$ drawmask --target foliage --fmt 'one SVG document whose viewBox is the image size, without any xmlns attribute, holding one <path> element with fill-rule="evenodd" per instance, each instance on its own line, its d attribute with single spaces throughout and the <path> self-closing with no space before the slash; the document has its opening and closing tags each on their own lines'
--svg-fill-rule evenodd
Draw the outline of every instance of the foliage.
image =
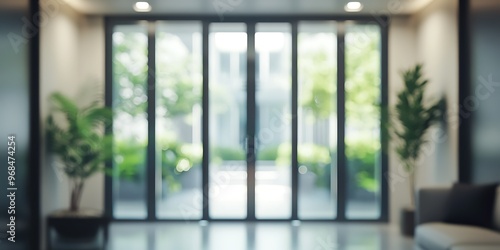
<svg viewBox="0 0 500 250">
<path fill-rule="evenodd" d="M 115 160 L 115 171 L 118 171 L 117 175 L 122 179 L 134 181 L 138 181 L 140 177 L 145 175 L 146 151 L 147 143 L 144 141 L 142 142 L 130 139 L 123 140 L 114 140 Z"/>
<path fill-rule="evenodd" d="M 202 149 L 200 145 L 181 143 L 174 140 L 160 140 L 159 146 L 161 151 L 161 159 L 162 177 L 169 186 L 170 190 L 175 191 L 180 189 L 181 185 L 178 177 L 182 174 L 201 164 L 202 156 Z M 134 181 L 138 181 L 141 177 L 145 175 L 146 151 L 147 143 L 128 140 L 117 140 L 115 143 L 115 168 L 118 172 L 118 176 L 124 180 Z"/>
<path fill-rule="evenodd" d="M 346 141 L 346 157 L 347 157 L 350 174 L 351 182 L 364 189 L 371 192 L 377 192 L 379 188 L 379 183 L 378 179 L 375 175 L 375 168 L 377 161 L 377 155 L 380 151 L 380 143 L 375 140 L 368 140 L 364 139 L 362 140 L 356 140 Z"/>
<path fill-rule="evenodd" d="M 375 175 L 374 167 L 376 166 L 376 156 L 379 149 L 377 141 L 363 140 L 348 143 L 346 149 L 346 155 L 350 172 L 351 181 L 350 182 L 353 186 L 357 186 L 375 193 L 378 189 L 378 181 Z M 331 161 L 335 161 L 336 151 L 331 151 L 326 147 L 314 144 L 298 144 L 298 161 L 300 166 L 306 166 L 309 172 L 313 173 L 317 177 L 315 184 L 319 187 L 329 187 L 330 181 Z M 276 162 L 277 165 L 291 165 L 291 148 L 290 144 L 284 143 L 279 146 Z"/>
<path fill-rule="evenodd" d="M 245 152 L 241 149 L 232 147 L 212 147 L 211 150 L 211 161 L 217 162 L 220 163 L 224 161 L 238 161 L 245 160 L 246 158 Z"/>
<path fill-rule="evenodd" d="M 346 153 L 349 175 L 349 183 L 370 192 L 374 192 L 378 191 L 379 185 L 379 180 L 376 176 L 377 156 L 380 151 L 380 140 L 378 136 L 372 136 L 373 131 L 379 130 L 380 124 L 380 89 L 381 85 L 380 76 L 380 31 L 378 27 L 373 25 L 356 25 L 354 26 L 349 26 L 346 33 L 346 80 L 345 84 L 346 98 L 345 104 L 346 120 L 346 126 L 356 131 L 356 136 L 346 137 Z"/>
<path fill-rule="evenodd" d="M 328 187 L 330 179 L 330 165 L 332 160 L 330 150 L 326 147 L 314 144 L 299 144 L 297 150 L 297 156 L 299 165 L 307 167 L 308 171 L 312 172 L 317 176 L 315 184 L 319 187 Z M 276 160 L 276 165 L 289 166 L 291 163 L 291 145 L 288 143 L 284 143 L 279 146 L 278 151 L 278 156 Z"/>
<path fill-rule="evenodd" d="M 203 152 L 202 151 L 201 145 L 190 144 L 184 143 L 180 143 L 176 141 L 171 141 L 161 145 L 162 173 L 162 177 L 166 182 L 168 184 L 171 191 L 177 191 L 181 189 L 181 185 L 178 179 L 178 176 L 185 172 L 187 172 L 193 168 L 198 166 L 201 164 Z"/>
<path fill-rule="evenodd" d="M 305 54 L 301 58 L 301 66 L 303 66 L 301 71 L 304 75 L 304 91 L 302 96 L 301 105 L 304 108 L 310 110 L 315 118 L 328 118 L 337 105 L 332 101 L 332 97 L 336 94 L 336 72 L 332 70 L 332 66 L 328 62 L 328 56 L 322 50 L 316 50 L 316 51 Z"/>
<path fill-rule="evenodd" d="M 380 109 L 379 105 L 380 91 L 380 33 L 377 26 L 369 25 L 348 26 L 346 37 L 346 81 L 345 85 L 346 97 L 345 103 L 347 126 L 365 130 L 377 129 L 380 123 Z M 171 56 L 158 58 L 156 75 L 157 79 L 157 105 L 167 112 L 156 113 L 167 118 L 178 117 L 191 112 L 193 106 L 200 101 L 200 80 L 194 76 L 201 72 L 186 51 L 185 45 L 175 39 L 165 32 L 158 32 L 158 38 L 165 42 L 157 43 L 157 52 Z M 114 105 L 115 110 L 133 115 L 143 114 L 146 109 L 147 51 L 147 38 L 145 33 L 115 32 L 116 36 L 123 36 L 123 39 L 114 39 L 114 59 L 113 63 L 114 81 Z M 329 118 L 336 111 L 336 60 L 331 60 L 334 56 L 328 57 L 326 52 L 335 51 L 323 46 L 313 46 L 310 50 L 301 53 L 299 63 L 302 86 L 299 103 L 305 111 L 313 116 L 315 125 L 331 122 Z M 379 142 L 378 138 L 364 138 L 364 141 L 346 141 L 346 153 L 350 170 L 356 175 L 353 180 L 358 186 L 370 191 L 377 191 L 379 181 L 374 177 Z M 199 156 L 183 154 L 182 147 L 191 146 L 171 139 L 162 143 L 162 173 L 172 189 L 178 189 L 180 184 L 178 178 L 184 171 L 177 170 L 198 166 Z M 308 170 L 318 176 L 323 176 L 316 184 L 326 186 L 329 180 L 329 166 L 335 153 L 330 151 L 328 146 L 317 143 L 299 145 L 298 156 L 300 164 L 307 166 Z M 143 172 L 146 143 L 130 142 L 124 141 L 122 146 L 117 145 L 118 154 L 123 155 L 123 161 L 118 166 L 121 176 L 134 177 L 134 169 Z M 290 164 L 291 154 L 291 144 L 283 144 L 279 146 L 262 148 L 257 156 L 257 160 L 276 160 L 277 164 Z M 241 149 L 225 147 L 212 147 L 210 154 L 213 162 L 232 161 L 241 161 L 246 159 L 245 152 Z M 215 112 L 226 112 L 225 91 L 213 91 L 217 98 L 211 98 L 211 109 Z"/>
<path fill-rule="evenodd" d="M 103 169 L 103 162 L 111 158 L 112 154 L 111 145 L 112 139 L 111 135 L 105 135 L 103 132 L 104 126 L 111 124 L 112 114 L 110 108 L 100 107 L 99 102 L 93 102 L 88 106 L 80 109 L 72 100 L 59 93 L 55 93 L 51 95 L 51 101 L 55 105 L 55 109 L 52 114 L 48 117 L 47 124 L 47 135 L 49 150 L 59 156 L 62 163 L 62 168 L 64 172 L 73 182 L 73 186 L 70 209 L 74 211 L 78 210 L 82 191 L 85 180 L 97 172 Z M 62 113 L 63 117 L 56 117 Z M 62 122 L 57 118 L 64 118 Z"/>
<path fill-rule="evenodd" d="M 264 148 L 258 150 L 257 159 L 257 160 L 264 161 L 274 161 L 277 159 L 278 155 L 278 150 L 279 146 L 268 146 Z"/>
<path fill-rule="evenodd" d="M 425 132 L 430 128 L 432 124 L 436 122 L 440 116 L 440 103 L 438 102 L 432 104 L 427 107 L 424 104 L 424 91 L 428 80 L 422 78 L 421 65 L 417 65 L 414 69 L 411 69 L 403 73 L 405 88 L 398 95 L 397 103 L 395 107 L 395 113 L 400 127 L 394 125 L 394 133 L 400 141 L 396 150 L 400 158 L 405 164 L 405 170 L 412 171 L 414 166 L 413 163 L 418 158 L 422 145 L 426 142 L 424 136 Z"/>
<path fill-rule="evenodd" d="M 158 45 L 158 50 L 159 54 L 175 55 L 175 58 L 158 57 L 157 68 L 162 70 L 151 71 L 156 73 L 158 95 L 157 96 L 157 105 L 166 109 L 164 116 L 169 117 L 180 116 L 191 112 L 194 104 L 199 103 L 201 98 L 201 81 L 196 79 L 195 75 L 200 72 L 197 68 L 184 45 L 174 36 L 160 32 L 158 39 L 162 41 Z M 143 114 L 147 106 L 147 81 L 148 77 L 147 60 L 147 38 L 145 33 L 135 32 L 114 32 L 113 47 L 113 81 L 114 89 L 118 90 L 114 95 L 114 107 L 115 111 L 123 112 L 135 116 L 139 114 Z"/>
<path fill-rule="evenodd" d="M 380 123 L 380 76 L 380 32 L 378 27 L 370 25 L 358 25 L 349 27 L 346 37 L 346 70 L 346 80 L 345 84 L 346 98 L 345 108 L 347 123 L 349 126 L 369 129 L 378 127 Z"/>
<path fill-rule="evenodd" d="M 134 32 L 114 32 L 113 37 L 113 88 L 115 91 L 113 94 L 113 106 L 114 112 L 123 112 L 135 116 L 144 113 L 147 107 L 147 79 L 148 75 L 147 64 L 147 38 L 144 33 Z"/>
<path fill-rule="evenodd" d="M 193 108 L 201 99 L 201 79 L 199 66 L 195 63 L 187 47 L 179 37 L 165 32 L 157 32 L 157 53 L 169 57 L 157 57 L 157 68 L 149 71 L 156 75 L 156 87 L 157 91 L 156 104 L 158 108 L 156 113 L 158 118 L 176 119 L 192 112 Z M 147 58 L 147 41 L 146 30 L 134 32 L 126 31 L 121 33 L 118 29 L 113 35 L 113 90 L 114 111 L 118 114 L 126 113 L 134 117 L 144 114 L 147 107 L 147 81 L 148 77 Z M 179 142 L 174 138 L 159 138 L 158 148 L 161 148 L 161 158 L 162 178 L 168 183 L 170 190 L 177 190 L 181 188 L 179 178 L 181 174 L 200 164 L 202 152 L 201 146 Z M 123 136 L 115 140 L 115 169 L 123 180 L 138 181 L 145 173 L 146 153 L 147 141 L 141 141 Z"/>
<path fill-rule="evenodd" d="M 403 73 L 404 89 L 398 93 L 397 102 L 394 108 L 395 124 L 390 127 L 391 131 L 395 136 L 396 146 L 396 152 L 405 170 L 410 174 L 411 200 L 413 206 L 415 191 L 415 185 L 414 181 L 416 162 L 420 154 L 422 146 L 427 142 L 424 136 L 427 131 L 432 125 L 438 121 L 441 116 L 440 106 L 442 105 L 442 101 L 433 102 L 428 105 L 424 105 L 425 88 L 429 80 L 423 78 L 422 73 L 422 65 L 419 64 Z"/>
<path fill-rule="evenodd" d="M 163 32 L 158 32 L 158 38 L 157 49 L 159 54 L 169 56 L 157 57 L 158 64 L 156 73 L 157 85 L 160 92 L 157 99 L 158 105 L 166 109 L 165 117 L 171 117 L 180 116 L 191 113 L 194 105 L 200 102 L 202 89 L 201 88 L 202 78 L 200 74 L 201 70 L 201 63 L 196 63 L 186 46 L 178 36 Z"/>
</svg>

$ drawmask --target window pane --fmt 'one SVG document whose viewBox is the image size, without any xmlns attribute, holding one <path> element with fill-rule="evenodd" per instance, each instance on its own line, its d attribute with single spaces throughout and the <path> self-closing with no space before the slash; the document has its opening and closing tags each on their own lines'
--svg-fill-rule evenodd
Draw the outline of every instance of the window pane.
<svg viewBox="0 0 500 250">
<path fill-rule="evenodd" d="M 380 28 L 376 25 L 347 25 L 345 43 L 346 53 L 345 57 L 346 63 L 346 79 L 345 83 L 346 99 L 346 120 L 345 124 L 346 132 L 345 136 L 347 173 L 348 182 L 346 216 L 351 219 L 375 219 L 380 217 L 380 198 L 381 162 L 380 151 L 381 147 L 380 138 L 380 112 L 381 86 L 380 73 L 381 69 L 380 46 Z"/>
<path fill-rule="evenodd" d="M 157 27 L 156 38 L 156 134 L 157 162 L 161 175 L 161 183 L 158 195 L 157 206 L 157 218 L 200 219 L 202 215 L 202 191 L 201 187 L 202 177 L 201 163 L 203 152 L 202 153 L 201 120 L 202 111 L 201 104 L 202 87 L 201 58 L 202 54 L 201 35 L 201 22 L 160 22 Z"/>
<path fill-rule="evenodd" d="M 209 213 L 212 218 L 245 218 L 247 213 L 247 180 L 246 153 L 243 146 L 246 138 L 246 59 L 247 41 L 246 28 L 245 24 L 223 23 L 218 23 L 210 25 L 209 44 L 209 78 L 209 139 L 210 143 L 209 184 Z"/>
<path fill-rule="evenodd" d="M 147 214 L 146 205 L 146 189 L 145 180 L 147 137 L 147 116 L 146 112 L 147 106 L 147 36 L 146 27 L 138 25 L 119 25 L 114 27 L 113 36 L 113 108 L 114 112 L 113 121 L 114 147 L 113 174 L 113 214 L 115 218 L 146 218 Z"/>
<path fill-rule="evenodd" d="M 256 139 L 257 143 L 256 152 L 257 159 L 256 163 L 255 190 L 256 199 L 255 208 L 257 218 L 291 218 L 291 212 L 291 103 L 291 25 L 278 23 L 274 24 L 266 23 L 260 23 L 256 25 L 255 48 L 258 56 L 256 64 L 259 68 L 256 77 Z"/>
<path fill-rule="evenodd" d="M 337 190 L 337 104 L 337 42 L 335 22 L 301 22 L 299 26 L 298 47 L 298 78 L 299 82 L 298 99 L 298 157 L 299 175 L 298 212 L 300 218 L 305 219 L 336 218 Z"/>
</svg>

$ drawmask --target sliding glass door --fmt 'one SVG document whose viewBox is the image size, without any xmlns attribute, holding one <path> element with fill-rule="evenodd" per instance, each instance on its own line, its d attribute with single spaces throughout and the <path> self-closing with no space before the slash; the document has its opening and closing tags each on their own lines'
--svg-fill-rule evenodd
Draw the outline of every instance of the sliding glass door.
<svg viewBox="0 0 500 250">
<path fill-rule="evenodd" d="M 210 189 L 209 212 L 211 218 L 242 219 L 249 217 L 261 219 L 268 218 L 275 219 L 279 218 L 286 219 L 291 217 L 291 163 L 289 159 L 291 150 L 291 132 L 290 121 L 282 123 L 290 119 L 291 109 L 291 46 L 290 23 L 259 23 L 250 27 L 243 23 L 215 23 L 210 25 L 209 48 L 209 70 L 210 74 L 209 89 L 210 173 L 209 185 Z M 252 64 L 252 77 L 248 78 L 248 61 Z M 246 57 L 250 48 L 256 57 L 250 59 Z M 251 39 L 252 47 L 248 48 L 248 39 Z M 249 29 L 255 30 L 253 34 L 248 34 Z M 281 159 L 278 151 L 282 152 Z"/>
<path fill-rule="evenodd" d="M 246 146 L 247 134 L 247 42 L 246 24 L 242 23 L 215 23 L 210 25 L 209 46 L 209 108 L 209 184 L 209 213 L 211 218 L 238 219 L 245 219 L 247 215 L 247 150 Z"/>
<path fill-rule="evenodd" d="M 147 215 L 146 184 L 147 147 L 148 143 L 147 98 L 147 62 L 148 44 L 147 25 L 116 25 L 112 35 L 113 46 L 112 51 L 113 60 L 112 64 L 113 80 L 112 86 L 113 98 L 112 106 L 114 115 L 113 120 L 113 160 L 112 191 L 113 217 L 122 218 L 145 219 Z"/>
<path fill-rule="evenodd" d="M 381 178 L 382 174 L 381 131 L 381 78 L 381 32 L 379 26 L 370 24 L 360 25 L 348 24 L 345 28 L 345 130 L 344 143 L 345 147 L 346 189 L 346 219 L 375 219 L 381 216 Z"/>
<path fill-rule="evenodd" d="M 202 55 L 202 28 L 200 22 L 192 21 L 168 21 L 156 23 L 155 47 L 155 86 L 156 114 L 155 138 L 156 142 L 155 167 L 157 171 L 156 199 L 156 217 L 162 219 L 202 219 L 202 187 L 201 183 L 202 175 L 202 158 L 203 154 L 201 130 L 202 122 Z"/>
<path fill-rule="evenodd" d="M 254 138 L 255 144 L 255 188 L 255 215 L 257 219 L 290 219 L 292 212 L 291 154 L 291 104 L 292 100 L 291 81 L 291 25 L 287 23 L 256 23 L 255 28 L 255 111 L 255 134 Z"/>
<path fill-rule="evenodd" d="M 337 130 L 338 123 L 337 108 L 337 24 L 332 21 L 308 22 L 299 22 L 298 31 L 298 130 L 298 170 L 299 174 L 298 203 L 298 214 L 300 219 L 314 219 L 335 218 L 337 213 L 337 143 L 338 139 Z"/>
<path fill-rule="evenodd" d="M 271 22 L 258 22 L 241 19 L 228 22 L 201 20 L 172 20 L 124 23 L 117 21 L 108 23 L 108 86 L 107 97 L 114 110 L 114 146 L 113 175 L 107 177 L 106 210 L 114 219 L 164 220 L 387 220 L 387 186 L 382 177 L 387 168 L 381 140 L 381 106 L 385 104 L 386 64 L 385 28 L 374 22 L 351 22 L 328 20 L 290 20 L 277 18 Z"/>
</svg>

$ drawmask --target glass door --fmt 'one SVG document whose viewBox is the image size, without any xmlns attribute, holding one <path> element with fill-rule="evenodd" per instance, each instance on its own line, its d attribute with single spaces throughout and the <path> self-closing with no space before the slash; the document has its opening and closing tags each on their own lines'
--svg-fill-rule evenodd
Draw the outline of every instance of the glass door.
<svg viewBox="0 0 500 250">
<path fill-rule="evenodd" d="M 337 36 L 336 32 L 337 23 L 333 21 L 306 21 L 298 24 L 298 109 L 297 113 L 298 121 L 298 181 L 298 218 L 303 219 L 312 219 L 337 218 L 337 199 L 338 195 L 337 170 L 338 117 L 337 106 Z"/>
<path fill-rule="evenodd" d="M 156 101 L 155 120 L 156 158 L 155 169 L 157 169 L 156 202 L 156 217 L 162 219 L 202 219 L 202 158 L 203 154 L 201 130 L 202 122 L 202 61 L 201 57 L 202 43 L 202 27 L 201 22 L 193 21 L 163 21 L 156 24 L 155 47 L 156 58 L 155 62 L 156 70 Z"/>
<path fill-rule="evenodd" d="M 210 143 L 209 184 L 209 213 L 211 218 L 236 219 L 291 219 L 291 72 L 291 28 L 289 23 L 260 23 L 256 24 L 226 23 L 210 24 L 209 47 L 209 118 Z M 246 54 L 256 55 L 251 57 Z"/>
<path fill-rule="evenodd" d="M 257 23 L 255 27 L 255 109 L 255 155 L 256 159 L 255 166 L 255 214 L 257 219 L 291 219 L 292 194 L 291 185 L 291 104 L 292 100 L 291 81 L 291 25 L 287 23 Z"/>
<path fill-rule="evenodd" d="M 209 149 L 209 214 L 212 219 L 245 219 L 247 215 L 247 146 L 248 141 L 247 134 L 247 42 L 246 24 L 242 23 L 214 23 L 210 25 L 209 42 Z"/>
<path fill-rule="evenodd" d="M 385 29 L 374 23 L 325 20 L 291 20 L 284 18 L 272 22 L 240 20 L 233 22 L 213 22 L 205 20 L 163 20 L 131 23 L 111 22 L 108 34 L 108 69 L 111 73 L 107 98 L 114 111 L 113 124 L 114 144 L 113 175 L 106 177 L 106 209 L 114 219 L 158 220 L 329 220 L 342 221 L 387 219 L 387 183 L 381 178 L 387 171 L 387 159 L 382 149 L 381 125 L 383 119 L 380 107 L 387 104 L 386 73 L 386 36 Z"/>
</svg>

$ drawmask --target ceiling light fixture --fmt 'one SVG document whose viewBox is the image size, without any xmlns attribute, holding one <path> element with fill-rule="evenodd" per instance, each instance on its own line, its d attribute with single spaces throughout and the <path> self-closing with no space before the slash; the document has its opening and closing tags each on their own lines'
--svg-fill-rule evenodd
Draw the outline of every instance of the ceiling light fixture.
<svg viewBox="0 0 500 250">
<path fill-rule="evenodd" d="M 360 2 L 348 2 L 345 6 L 345 11 L 350 12 L 358 12 L 362 10 L 363 6 Z"/>
<path fill-rule="evenodd" d="M 151 9 L 151 5 L 147 2 L 142 2 L 142 1 L 140 2 L 136 2 L 133 7 L 133 9 L 137 12 L 150 12 L 152 8 Z"/>
</svg>

